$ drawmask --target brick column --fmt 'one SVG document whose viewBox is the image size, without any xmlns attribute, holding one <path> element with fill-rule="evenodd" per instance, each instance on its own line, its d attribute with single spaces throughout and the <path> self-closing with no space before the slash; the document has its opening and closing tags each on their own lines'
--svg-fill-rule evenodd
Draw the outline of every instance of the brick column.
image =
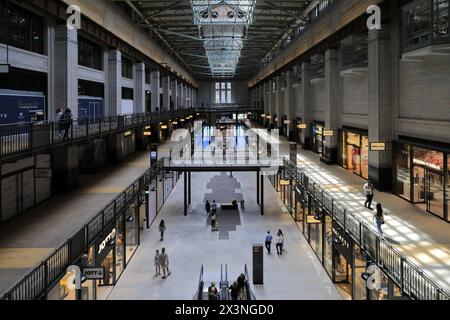
<svg viewBox="0 0 450 320">
<path fill-rule="evenodd" d="M 373 30 L 369 31 L 369 44 L 368 53 L 369 61 L 368 65 L 369 101 L 369 142 L 387 142 L 389 147 L 395 132 L 396 118 L 394 108 L 392 108 L 392 93 L 393 78 L 398 77 L 398 67 L 393 67 L 392 61 L 394 56 L 391 52 L 391 41 L 390 26 L 384 24 L 381 30 Z M 369 152 L 369 177 L 377 189 L 386 190 L 390 190 L 392 186 L 392 150 L 387 151 Z"/>
<path fill-rule="evenodd" d="M 302 81 L 300 91 L 300 104 L 301 106 L 300 113 L 303 123 L 307 123 L 307 129 L 303 129 L 302 140 L 305 149 L 310 149 L 312 146 L 312 141 L 310 124 L 314 121 L 313 112 L 312 93 L 311 78 L 311 64 L 308 62 L 304 62 L 301 67 L 302 71 Z"/>
<path fill-rule="evenodd" d="M 146 100 L 145 95 L 145 73 L 146 67 L 145 69 L 145 64 L 141 62 L 142 63 L 136 63 L 135 66 L 135 79 L 134 102 L 134 113 L 144 113 L 146 109 L 145 104 Z"/>
<path fill-rule="evenodd" d="M 340 124 L 340 115 L 342 108 L 342 89 L 340 72 L 339 65 L 340 67 L 338 50 L 334 49 L 331 49 L 325 52 L 325 103 L 324 107 L 325 113 L 325 122 L 326 130 L 332 130 L 335 134 L 331 137 L 326 137 L 325 142 L 324 155 L 320 160 L 328 164 L 334 164 L 338 162 L 338 131 Z"/>
<path fill-rule="evenodd" d="M 78 118 L 78 51 L 77 30 L 71 30 L 64 24 L 55 27 L 54 60 L 53 77 L 54 83 L 50 85 L 54 90 L 54 99 L 53 99 L 55 106 L 50 106 L 52 115 L 53 116 L 57 108 L 70 108 L 73 114 L 73 118 Z"/>
<path fill-rule="evenodd" d="M 156 109 L 160 110 L 160 82 L 161 80 L 159 71 L 153 71 L 151 74 L 151 100 L 152 112 L 156 112 Z"/>
<path fill-rule="evenodd" d="M 108 59 L 105 74 L 106 79 L 105 84 L 105 115 L 111 116 L 121 114 L 122 96 L 121 77 L 122 79 L 122 69 L 121 52 L 118 50 L 110 50 L 107 55 Z"/>
</svg>

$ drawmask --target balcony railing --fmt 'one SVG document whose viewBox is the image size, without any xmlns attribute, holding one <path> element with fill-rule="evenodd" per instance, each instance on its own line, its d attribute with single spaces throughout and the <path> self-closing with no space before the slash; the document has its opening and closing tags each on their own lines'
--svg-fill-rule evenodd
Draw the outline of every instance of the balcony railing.
<svg viewBox="0 0 450 320">
<path fill-rule="evenodd" d="M 450 44 L 450 0 L 417 0 L 403 7 L 403 52 L 409 52 L 429 46 L 433 45 Z"/>
</svg>

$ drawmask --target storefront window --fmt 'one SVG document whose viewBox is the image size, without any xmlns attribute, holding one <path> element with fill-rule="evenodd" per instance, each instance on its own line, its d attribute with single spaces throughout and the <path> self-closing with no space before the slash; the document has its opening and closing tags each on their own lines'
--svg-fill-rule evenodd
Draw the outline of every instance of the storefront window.
<svg viewBox="0 0 450 320">
<path fill-rule="evenodd" d="M 115 263 L 116 268 L 115 271 L 115 282 L 119 278 L 124 268 L 124 258 L 125 254 L 124 249 L 124 216 L 122 215 L 117 218 L 116 223 L 116 243 L 115 250 L 116 254 Z"/>
<path fill-rule="evenodd" d="M 133 206 L 127 210 L 126 215 L 126 227 L 125 225 L 126 233 L 125 241 L 126 243 L 126 261 L 128 265 L 128 263 L 138 246 L 139 242 L 139 226 L 138 213 L 137 215 L 138 210 Z"/>
<path fill-rule="evenodd" d="M 446 180 L 446 195 L 445 204 L 447 216 L 447 220 L 450 221 L 450 154 L 447 154 L 447 161 Z"/>
<path fill-rule="evenodd" d="M 409 145 L 398 143 L 395 152 L 395 168 L 396 176 L 394 188 L 396 194 L 406 199 L 410 200 L 411 183 L 410 170 L 410 165 L 411 161 L 410 147 Z"/>
<path fill-rule="evenodd" d="M 369 162 L 369 142 L 367 136 L 345 131 L 342 136 L 342 141 L 343 145 L 342 152 L 342 166 L 349 170 L 353 170 L 354 173 L 368 180 L 369 172 L 368 174 Z"/>
<path fill-rule="evenodd" d="M 333 259 L 334 281 L 337 285 L 337 288 L 345 298 L 349 300 L 352 298 L 353 268 L 353 240 L 338 223 L 334 221 L 332 226 L 333 238 Z"/>
<path fill-rule="evenodd" d="M 444 155 L 443 153 L 423 148 L 413 147 L 413 165 L 414 179 L 413 202 L 418 203 L 424 203 L 427 211 L 429 211 L 441 217 L 444 217 Z"/>
<path fill-rule="evenodd" d="M 324 266 L 330 277 L 332 277 L 332 269 L 333 271 L 332 259 L 332 217 L 326 214 L 325 219 L 325 243 L 324 247 L 325 253 L 325 257 Z"/>
<path fill-rule="evenodd" d="M 354 261 L 355 269 L 353 293 L 353 300 L 367 300 L 368 291 L 367 286 L 368 275 L 367 270 L 367 258 L 366 254 L 362 251 L 360 246 L 355 243 L 354 246 Z"/>
<path fill-rule="evenodd" d="M 322 259 L 323 239 L 323 224 L 321 223 L 314 223 L 310 225 L 310 243 L 313 249 L 321 262 L 322 262 L 323 258 Z M 314 213 L 315 217 L 320 218 L 320 220 L 323 214 L 321 205 L 317 201 L 313 200 L 311 203 L 311 209 Z"/>
<path fill-rule="evenodd" d="M 388 287 L 389 281 L 388 277 L 382 272 L 378 266 L 374 265 L 372 267 L 374 270 L 375 275 L 374 275 L 377 279 L 374 284 L 373 284 L 371 289 L 369 289 L 369 300 L 388 300 L 389 296 L 389 291 Z"/>
<path fill-rule="evenodd" d="M 313 140 L 314 152 L 320 155 L 323 155 L 324 147 L 324 141 L 323 132 L 324 128 L 322 125 L 314 124 L 316 125 L 312 125 L 312 131 Z"/>
</svg>

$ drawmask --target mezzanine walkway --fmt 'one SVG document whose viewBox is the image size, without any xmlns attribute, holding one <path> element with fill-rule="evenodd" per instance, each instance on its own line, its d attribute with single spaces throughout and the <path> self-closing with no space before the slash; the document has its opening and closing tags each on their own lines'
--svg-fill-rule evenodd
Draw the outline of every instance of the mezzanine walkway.
<svg viewBox="0 0 450 320">
<path fill-rule="evenodd" d="M 0 225 L 0 294 L 9 289 L 57 248 L 91 219 L 109 202 L 145 172 L 149 167 L 149 156 L 147 152 L 139 152 L 126 159 L 116 166 L 112 166 L 97 174 L 80 176 L 80 187 L 71 192 L 54 196 L 43 203 L 5 222 Z"/>
</svg>

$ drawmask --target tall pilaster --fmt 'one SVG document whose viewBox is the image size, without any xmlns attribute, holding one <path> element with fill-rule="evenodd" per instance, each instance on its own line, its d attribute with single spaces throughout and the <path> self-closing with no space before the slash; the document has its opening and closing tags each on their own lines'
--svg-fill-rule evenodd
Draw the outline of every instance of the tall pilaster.
<svg viewBox="0 0 450 320">
<path fill-rule="evenodd" d="M 391 102 L 393 77 L 392 70 L 391 43 L 390 26 L 384 24 L 381 30 L 373 30 L 369 31 L 368 64 L 369 104 L 368 118 L 369 120 L 369 138 L 370 142 L 385 142 L 390 147 L 395 129 L 395 119 Z M 388 190 L 391 188 L 392 164 L 392 150 L 387 151 L 369 152 L 369 177 L 377 189 Z"/>
<path fill-rule="evenodd" d="M 173 106 L 174 110 L 178 110 L 178 83 L 177 79 L 173 79 L 171 83 L 171 93 L 173 102 Z"/>
<path fill-rule="evenodd" d="M 339 67 L 339 59 L 338 50 L 334 49 L 328 49 L 325 54 L 325 101 L 324 105 L 325 115 L 325 122 L 326 130 L 330 130 L 333 131 L 333 136 L 326 137 L 325 142 L 324 154 L 321 160 L 328 164 L 335 164 L 338 160 L 338 131 L 340 124 L 340 118 L 342 95 L 341 77 Z"/>
<path fill-rule="evenodd" d="M 122 96 L 121 77 L 122 79 L 122 69 L 121 52 L 118 50 L 110 50 L 107 55 L 108 58 L 106 71 L 105 100 L 106 107 L 105 108 L 105 115 L 110 116 L 121 114 Z"/>
<path fill-rule="evenodd" d="M 287 130 L 286 135 L 287 138 L 293 137 L 294 131 L 296 107 L 295 100 L 295 90 L 293 87 L 293 71 L 289 69 L 286 73 L 286 83 L 287 81 L 285 96 L 285 113 L 287 117 L 288 122 L 289 122 L 286 126 Z"/>
<path fill-rule="evenodd" d="M 156 70 L 151 73 L 151 97 L 152 101 L 151 102 L 152 108 L 152 112 L 154 112 L 157 110 L 161 111 L 160 108 L 160 80 L 161 82 L 160 72 Z"/>
<path fill-rule="evenodd" d="M 134 102 L 134 113 L 144 113 L 146 109 L 145 104 L 146 103 L 145 90 L 146 83 L 145 82 L 145 73 L 146 69 L 144 63 L 140 62 L 135 64 L 135 79 Z"/>
<path fill-rule="evenodd" d="M 54 61 L 53 76 L 54 83 L 52 85 L 54 95 L 53 100 L 55 104 L 54 110 L 49 110 L 53 115 L 57 108 L 70 108 L 74 118 L 78 118 L 78 49 L 77 30 L 71 30 L 64 24 L 55 27 Z"/>
<path fill-rule="evenodd" d="M 310 149 L 312 146 L 312 141 L 310 124 L 314 121 L 313 112 L 312 94 L 311 75 L 311 62 L 304 62 L 301 67 L 302 77 L 300 100 L 301 109 L 300 113 L 303 123 L 307 124 L 307 129 L 303 129 L 302 140 L 305 149 Z"/>
<path fill-rule="evenodd" d="M 170 77 L 168 76 L 164 76 L 162 77 L 163 85 L 163 109 L 167 111 L 168 110 L 170 110 Z"/>
</svg>

